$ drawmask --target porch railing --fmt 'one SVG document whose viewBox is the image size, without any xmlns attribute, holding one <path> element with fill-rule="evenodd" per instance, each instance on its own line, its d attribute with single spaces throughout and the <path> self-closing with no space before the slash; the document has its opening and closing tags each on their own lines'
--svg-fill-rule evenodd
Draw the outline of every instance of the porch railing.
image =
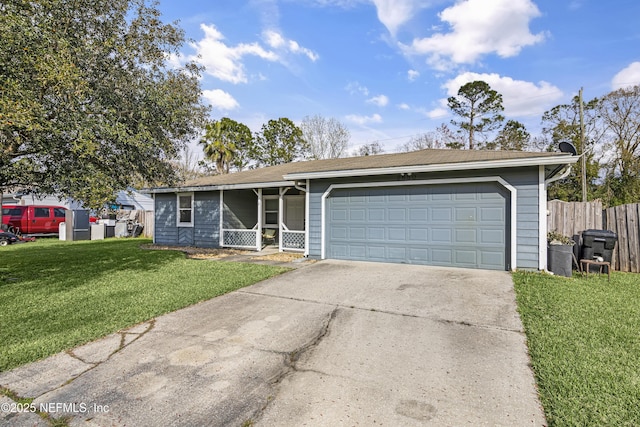
<svg viewBox="0 0 640 427">
<path fill-rule="evenodd" d="M 299 251 L 304 252 L 305 248 L 305 231 L 300 231 L 282 230 L 281 239 L 281 246 L 282 250 Z"/>
<path fill-rule="evenodd" d="M 257 249 L 258 245 L 258 230 L 248 229 L 222 229 L 223 237 L 223 246 L 228 247 L 251 249 Z"/>
</svg>

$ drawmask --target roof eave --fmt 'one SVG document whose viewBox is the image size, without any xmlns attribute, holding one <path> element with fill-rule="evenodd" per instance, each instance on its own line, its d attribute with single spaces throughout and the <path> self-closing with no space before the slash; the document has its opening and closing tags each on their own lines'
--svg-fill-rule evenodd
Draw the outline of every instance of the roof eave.
<svg viewBox="0 0 640 427">
<path fill-rule="evenodd" d="M 208 185 L 200 185 L 172 187 L 165 187 L 145 189 L 144 192 L 152 194 L 168 193 L 185 192 L 206 191 L 233 190 L 248 189 L 270 188 L 287 187 L 295 187 L 295 181 L 278 181 L 276 182 L 264 182 L 254 183 L 232 184 Z"/>
<path fill-rule="evenodd" d="M 315 172 L 307 172 L 293 173 L 284 175 L 283 179 L 294 181 L 306 179 L 339 178 L 343 177 L 358 176 L 380 175 L 404 173 L 418 173 L 431 172 L 454 171 L 477 169 L 489 169 L 534 166 L 547 165 L 573 164 L 577 162 L 578 156 L 554 156 L 552 157 L 540 157 L 521 159 L 495 160 L 489 161 L 479 161 L 459 163 L 451 163 L 427 165 L 400 166 L 396 167 L 342 170 Z"/>
</svg>

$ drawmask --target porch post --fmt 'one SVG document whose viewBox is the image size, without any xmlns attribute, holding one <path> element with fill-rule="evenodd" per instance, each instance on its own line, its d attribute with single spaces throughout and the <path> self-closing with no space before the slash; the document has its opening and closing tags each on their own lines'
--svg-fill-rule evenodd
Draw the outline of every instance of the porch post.
<svg viewBox="0 0 640 427">
<path fill-rule="evenodd" d="M 224 231 L 223 233 L 224 222 L 223 218 L 224 214 L 223 190 L 220 190 L 219 193 L 219 247 L 223 247 L 224 245 Z"/>
<path fill-rule="evenodd" d="M 309 227 L 310 221 L 309 223 L 310 212 L 309 208 L 310 198 L 310 181 L 308 178 L 306 181 L 305 204 L 305 222 L 304 226 L 305 234 L 305 249 L 304 256 L 307 257 L 309 256 Z"/>
<path fill-rule="evenodd" d="M 257 223 L 256 250 L 261 252 L 262 246 L 262 225 L 263 227 L 262 220 L 262 188 L 259 188 L 256 193 L 257 195 L 257 204 L 258 218 Z"/>
<path fill-rule="evenodd" d="M 283 224 L 284 218 L 284 201 L 283 196 L 288 190 L 288 188 L 279 188 L 279 197 L 278 220 L 278 232 L 279 252 L 283 252 L 282 243 Z"/>
</svg>

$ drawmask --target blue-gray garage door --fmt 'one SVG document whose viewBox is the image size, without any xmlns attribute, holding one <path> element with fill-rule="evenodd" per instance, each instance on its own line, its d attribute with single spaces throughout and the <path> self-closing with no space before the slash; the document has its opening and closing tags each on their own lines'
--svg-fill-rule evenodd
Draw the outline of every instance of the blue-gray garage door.
<svg viewBox="0 0 640 427">
<path fill-rule="evenodd" d="M 468 184 L 386 187 L 333 190 L 327 199 L 326 252 L 328 258 L 418 264 L 503 270 L 507 270 L 508 244 L 508 197 L 505 190 L 493 183 Z"/>
</svg>

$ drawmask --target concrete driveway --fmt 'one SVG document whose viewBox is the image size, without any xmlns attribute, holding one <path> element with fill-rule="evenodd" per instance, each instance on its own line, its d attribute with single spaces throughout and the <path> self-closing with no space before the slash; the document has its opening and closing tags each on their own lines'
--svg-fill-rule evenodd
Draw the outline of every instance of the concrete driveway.
<svg viewBox="0 0 640 427">
<path fill-rule="evenodd" d="M 516 311 L 512 282 L 509 273 L 419 266 L 333 261 L 323 261 L 170 314 L 52 358 L 0 374 L 0 384 L 20 396 L 35 397 L 34 405 L 55 417 L 70 416 L 70 426 L 192 426 L 239 426 L 466 425 L 545 425 L 545 420 L 537 398 L 521 323 Z M 2 397 L 1 425 L 48 425 L 42 416 L 4 411 L 13 401 Z"/>
</svg>

